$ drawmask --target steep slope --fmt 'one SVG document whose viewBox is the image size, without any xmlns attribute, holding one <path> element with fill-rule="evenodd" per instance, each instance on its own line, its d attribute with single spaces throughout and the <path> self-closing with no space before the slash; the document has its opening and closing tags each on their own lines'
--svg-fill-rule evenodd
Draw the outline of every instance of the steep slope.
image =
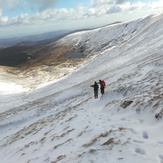
<svg viewBox="0 0 163 163">
<path fill-rule="evenodd" d="M 162 112 L 163 100 L 163 85 L 162 87 L 163 80 L 162 76 L 163 68 L 163 57 L 162 53 L 163 45 L 162 41 L 163 33 L 162 24 L 163 16 L 159 15 L 133 22 L 134 26 L 141 27 L 141 29 L 129 39 L 118 44 L 111 48 L 105 48 L 98 52 L 96 56 L 90 60 L 79 69 L 50 85 L 45 86 L 31 92 L 26 93 L 1 96 L 2 102 L 0 106 L 2 108 L 0 116 L 1 120 L 0 131 L 1 131 L 0 140 L 0 160 L 7 163 L 14 162 L 23 162 L 38 163 L 42 162 L 61 163 L 86 163 L 119 162 L 124 163 L 129 162 L 136 163 L 138 162 L 159 163 L 163 162 L 162 119 L 156 119 L 154 114 Z M 100 79 L 104 79 L 107 84 L 105 96 L 93 99 L 93 91 L 90 85 L 95 81 Z M 85 32 L 67 36 L 79 45 L 84 44 L 87 37 Z M 114 25 L 114 33 L 118 33 L 118 31 L 126 31 L 127 34 L 131 34 L 133 30 L 132 26 L 127 30 Z M 91 38 L 92 42 L 96 32 L 94 30 Z M 95 53 L 101 47 L 97 45 L 97 49 L 93 47 Z M 90 43 L 88 52 L 94 45 Z M 5 113 L 4 111 L 3 105 L 7 108 Z M 102 40 L 100 35 L 99 38 L 102 46 Z M 90 36 L 91 32 L 87 35 Z"/>
<path fill-rule="evenodd" d="M 85 31 L 77 33 L 75 33 L 66 37 L 59 41 L 63 45 L 67 44 L 67 43 L 71 45 L 75 45 L 75 47 L 73 46 L 73 48 L 80 51 L 85 55 L 89 55 L 96 54 L 100 52 L 102 52 L 106 49 L 119 45 L 120 45 L 127 41 L 131 38 L 138 34 L 150 20 L 151 16 L 149 16 L 144 19 L 139 19 L 135 21 L 132 21 L 128 23 L 122 23 L 110 25 L 100 28 L 95 29 L 90 31 Z"/>
</svg>

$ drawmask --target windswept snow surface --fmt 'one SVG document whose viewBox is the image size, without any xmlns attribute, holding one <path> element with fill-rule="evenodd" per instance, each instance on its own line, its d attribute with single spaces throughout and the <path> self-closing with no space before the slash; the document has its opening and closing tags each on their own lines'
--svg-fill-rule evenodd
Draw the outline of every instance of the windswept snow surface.
<svg viewBox="0 0 163 163">
<path fill-rule="evenodd" d="M 51 84 L 29 92 L 11 94 L 1 94 L 0 115 L 0 162 L 3 163 L 120 163 L 163 163 L 163 122 L 162 118 L 156 120 L 155 114 L 163 110 L 163 49 L 163 30 L 162 25 L 163 19 L 163 15 L 148 17 L 128 24 L 129 29 L 125 29 L 126 24 L 122 24 L 114 25 L 111 30 L 117 39 L 117 35 L 122 35 L 121 30 L 128 35 L 128 39 L 117 44 L 111 47 L 107 47 L 99 51 L 97 55 L 86 63 L 80 69 L 76 70 L 67 76 Z M 93 99 L 93 89 L 89 86 L 100 79 L 104 79 L 107 84 L 104 96 L 99 95 L 98 99 Z M 92 45 L 96 46 L 96 40 L 93 44 L 93 39 L 95 33 L 99 43 L 103 43 L 102 39 L 107 40 L 107 35 L 103 31 L 103 37 L 100 35 L 98 40 L 98 34 L 94 30 L 92 36 L 89 30 L 89 36 L 92 41 L 92 44 L 87 43 L 92 49 Z M 87 37 L 84 32 L 67 36 L 73 38 L 80 37 L 80 43 Z M 134 27 L 136 32 L 133 34 Z M 3 103 L 7 100 L 8 104 Z"/>
</svg>

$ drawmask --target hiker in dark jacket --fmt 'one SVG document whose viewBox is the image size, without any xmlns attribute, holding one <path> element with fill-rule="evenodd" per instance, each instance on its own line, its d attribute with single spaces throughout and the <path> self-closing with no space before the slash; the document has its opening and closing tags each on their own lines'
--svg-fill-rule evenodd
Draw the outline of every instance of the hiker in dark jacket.
<svg viewBox="0 0 163 163">
<path fill-rule="evenodd" d="M 105 91 L 104 91 L 106 84 L 104 80 L 99 80 L 99 83 L 97 83 L 101 85 L 100 86 L 101 94 L 103 95 Z"/>
<path fill-rule="evenodd" d="M 95 84 L 90 86 L 94 88 L 94 95 L 95 99 L 98 98 L 98 91 L 99 87 L 97 83 L 98 82 L 94 82 L 94 83 Z"/>
</svg>

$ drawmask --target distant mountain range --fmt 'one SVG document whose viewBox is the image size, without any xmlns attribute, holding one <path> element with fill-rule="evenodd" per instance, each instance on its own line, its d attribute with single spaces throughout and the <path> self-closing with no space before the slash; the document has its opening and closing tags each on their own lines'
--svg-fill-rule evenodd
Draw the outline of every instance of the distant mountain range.
<svg viewBox="0 0 163 163">
<path fill-rule="evenodd" d="M 21 37 L 9 38 L 4 39 L 0 39 L 0 48 L 5 48 L 13 46 L 32 45 L 48 41 L 52 39 L 53 40 L 59 39 L 60 38 L 71 32 L 72 31 L 66 30 L 63 30 L 59 31 L 51 32 L 35 35 L 33 35 Z"/>
</svg>

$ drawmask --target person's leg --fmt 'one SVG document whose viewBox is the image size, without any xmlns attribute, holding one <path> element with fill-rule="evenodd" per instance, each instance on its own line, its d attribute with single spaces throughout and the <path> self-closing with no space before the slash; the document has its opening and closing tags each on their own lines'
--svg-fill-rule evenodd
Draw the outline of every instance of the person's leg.
<svg viewBox="0 0 163 163">
<path fill-rule="evenodd" d="M 96 92 L 94 90 L 94 98 L 96 98 Z"/>
<path fill-rule="evenodd" d="M 100 89 L 101 91 L 101 95 L 102 93 L 102 87 Z"/>
<path fill-rule="evenodd" d="M 95 94 L 95 98 L 98 98 L 98 91 L 95 91 L 94 94 Z"/>
<path fill-rule="evenodd" d="M 101 87 L 101 93 L 103 96 L 104 92 L 104 87 Z"/>
</svg>

